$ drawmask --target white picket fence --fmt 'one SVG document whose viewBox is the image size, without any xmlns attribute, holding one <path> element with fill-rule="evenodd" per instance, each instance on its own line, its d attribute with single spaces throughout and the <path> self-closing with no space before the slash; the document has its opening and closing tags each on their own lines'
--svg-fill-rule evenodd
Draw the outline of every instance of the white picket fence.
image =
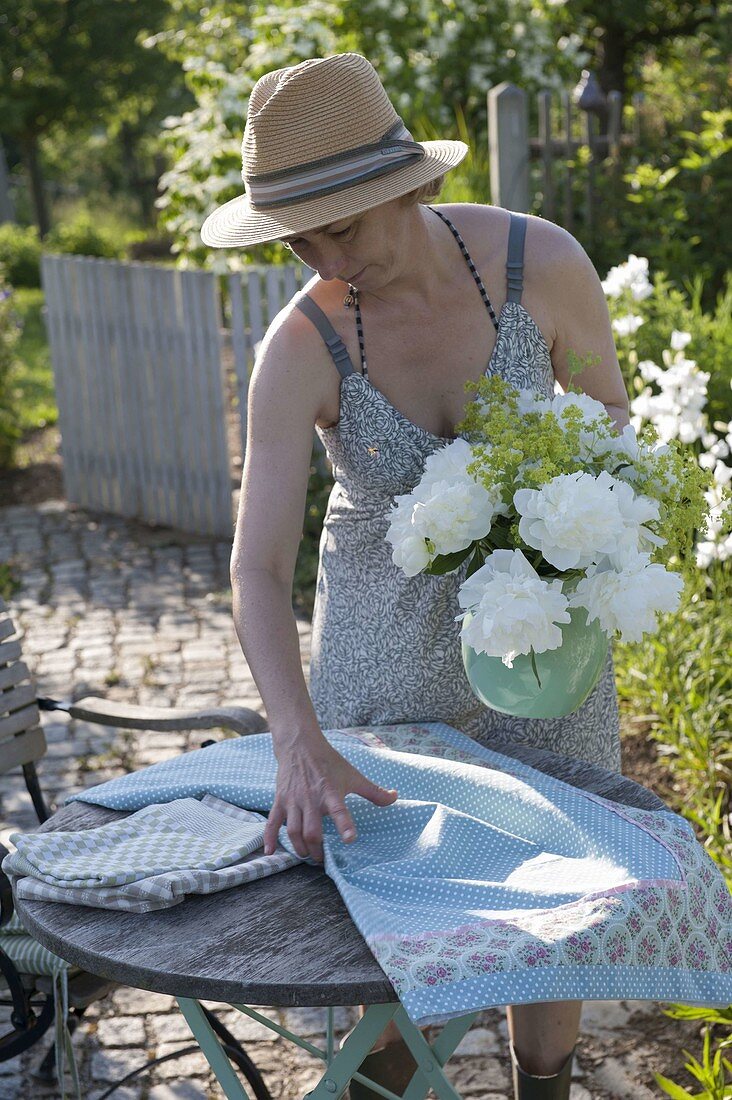
<svg viewBox="0 0 732 1100">
<path fill-rule="evenodd" d="M 233 487 L 227 432 L 228 396 L 222 353 L 226 338 L 218 277 L 210 272 L 178 270 L 148 263 L 116 261 L 70 255 L 44 254 L 41 262 L 47 326 L 59 414 L 65 492 L 68 500 L 89 508 L 202 534 L 229 537 L 234 526 Z M 229 277 L 231 340 L 235 365 L 242 457 L 246 439 L 247 390 L 256 345 L 272 319 L 313 272 L 303 267 L 257 268 Z"/>
<path fill-rule="evenodd" d="M 230 336 L 234 359 L 241 430 L 241 455 L 245 454 L 247 422 L 247 398 L 249 381 L 256 353 L 256 346 L 277 314 L 314 273 L 307 265 L 272 265 L 265 267 L 253 267 L 243 272 L 231 274 L 228 278 Z M 319 437 L 314 433 L 315 450 L 323 450 Z"/>
</svg>

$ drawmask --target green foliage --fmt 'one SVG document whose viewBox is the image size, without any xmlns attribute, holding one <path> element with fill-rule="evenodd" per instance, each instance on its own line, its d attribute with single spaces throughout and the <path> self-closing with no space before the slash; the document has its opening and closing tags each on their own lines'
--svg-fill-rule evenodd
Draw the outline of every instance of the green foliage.
<svg viewBox="0 0 732 1100">
<path fill-rule="evenodd" d="M 148 0 L 143 4 L 117 2 L 101 4 L 94 0 L 82 0 L 61 4 L 54 0 L 5 0 L 4 9 L 3 65 L 0 69 L 0 106 L 4 134 L 23 143 L 60 121 L 72 126 L 84 126 L 93 111 L 96 118 L 124 116 L 124 105 L 135 99 L 139 109 L 151 110 L 157 97 L 166 95 L 166 86 L 178 69 L 142 48 L 141 37 L 160 25 L 167 10 L 166 0 Z"/>
<path fill-rule="evenodd" d="M 461 105 L 455 104 L 454 120 L 450 128 L 453 137 L 466 143 L 471 152 L 454 168 L 447 172 L 437 202 L 442 203 L 487 202 L 490 173 L 487 133 L 484 126 L 471 128 Z M 426 115 L 415 116 L 412 131 L 419 140 L 439 140 L 445 136 L 445 131 Z"/>
<path fill-rule="evenodd" d="M 729 815 L 732 808 L 732 670 L 728 661 L 732 642 L 732 577 L 727 563 L 715 563 L 704 573 L 698 573 L 696 584 L 688 588 L 678 613 L 661 618 L 659 632 L 637 644 L 615 645 L 619 696 L 631 723 L 642 724 L 681 781 L 685 799 L 678 809 L 696 825 L 705 847 L 728 875 L 732 875 L 732 853 Z"/>
<path fill-rule="evenodd" d="M 661 1074 L 654 1073 L 654 1077 L 666 1094 L 674 1100 L 729 1100 L 732 1080 L 732 1062 L 724 1056 L 724 1051 L 732 1045 L 732 1036 L 720 1041 L 713 1053 L 711 1046 L 712 1028 L 706 1025 L 704 1032 L 703 1053 L 701 1062 L 687 1050 L 683 1050 L 689 1060 L 684 1066 L 703 1087 L 703 1091 L 691 1093 Z M 713 1017 L 720 1015 L 712 1010 L 703 1010 Z M 666 1012 L 667 1015 L 676 1016 L 675 1012 Z"/>
<path fill-rule="evenodd" d="M 13 566 L 13 562 L 0 562 L 0 598 L 8 602 L 22 586 L 19 576 Z"/>
<path fill-rule="evenodd" d="M 22 328 L 17 348 L 15 382 L 18 398 L 16 407 L 17 425 L 23 435 L 27 433 L 56 423 L 58 416 L 50 354 L 43 315 L 44 297 L 41 289 L 19 288 L 14 293 L 15 308 L 22 321 Z"/>
<path fill-rule="evenodd" d="M 43 250 L 49 252 L 58 252 L 105 258 L 120 258 L 125 255 L 126 242 L 98 225 L 91 213 L 82 209 L 72 219 L 63 222 L 50 231 L 43 243 Z"/>
<path fill-rule="evenodd" d="M 310 474 L 303 529 L 294 576 L 293 587 L 294 599 L 299 608 L 311 615 L 313 611 L 319 554 L 319 541 L 329 494 L 333 483 L 332 478 L 321 469 L 314 453 L 310 470 Z"/>
<path fill-rule="evenodd" d="M 699 275 L 714 294 L 719 291 L 727 274 L 728 258 L 719 246 L 720 240 L 729 240 L 732 233 L 732 109 L 727 108 L 716 111 L 702 110 L 699 130 L 681 129 L 662 158 L 642 161 L 626 173 L 624 179 L 628 185 L 627 204 L 622 217 L 623 233 L 627 241 L 647 241 L 649 259 L 678 283 L 693 273 Z"/>
<path fill-rule="evenodd" d="M 13 290 L 6 277 L 4 272 L 0 266 L 0 469 L 8 468 L 11 464 L 20 433 L 18 426 L 18 410 L 19 394 L 16 384 L 17 362 L 16 349 L 22 322 L 13 305 Z"/>
<path fill-rule="evenodd" d="M 729 3 L 723 0 L 712 3 L 699 3 L 695 0 L 613 0 L 612 4 L 599 4 L 594 0 L 574 0 L 570 3 L 557 3 L 550 0 L 548 4 L 556 34 L 577 35 L 591 55 L 589 67 L 599 75 L 604 89 L 617 88 L 621 90 L 624 80 L 631 88 L 637 83 L 639 71 L 649 56 L 658 58 L 669 68 L 687 48 L 687 39 L 691 44 L 691 50 L 706 47 L 709 60 L 716 59 L 718 65 L 723 65 L 729 46 Z M 691 84 L 690 94 L 697 93 L 697 85 Z M 699 76 L 702 84 L 704 74 L 700 71 Z"/>
<path fill-rule="evenodd" d="M 21 226 L 11 222 L 0 224 L 0 262 L 7 272 L 9 281 L 17 288 L 41 288 L 40 260 L 42 252 L 67 253 L 106 258 L 125 258 L 133 246 L 148 237 L 144 230 L 136 229 L 95 217 L 86 207 L 81 206 L 52 229 L 41 242 L 37 228 L 33 226 Z"/>
<path fill-rule="evenodd" d="M 626 107 L 626 129 L 640 130 L 638 138 L 624 151 L 620 185 L 605 171 L 598 180 L 603 227 L 599 243 L 604 251 L 615 247 L 617 256 L 631 252 L 648 257 L 654 270 L 663 270 L 678 288 L 696 272 L 705 280 L 705 308 L 710 309 L 726 278 L 727 259 L 719 244 L 730 232 L 730 163 L 729 54 L 732 25 L 729 2 L 723 0 L 716 25 L 703 21 L 709 10 L 699 8 L 700 25 L 697 33 L 673 40 L 666 39 L 666 30 L 676 22 L 672 17 L 659 29 L 665 44 L 654 41 L 638 66 L 635 88 L 644 94 L 639 115 Z M 607 256 L 608 263 L 616 262 L 615 257 Z"/>
<path fill-rule="evenodd" d="M 38 231 L 35 226 L 24 227 L 11 222 L 0 224 L 0 263 L 6 271 L 9 282 L 16 287 L 40 287 L 40 265 L 41 245 Z"/>
<path fill-rule="evenodd" d="M 130 199 L 142 221 L 149 224 L 153 217 L 157 178 L 162 170 L 158 145 L 159 122 L 171 111 L 184 111 L 191 101 L 178 64 L 143 48 L 143 40 L 160 25 L 167 13 L 167 0 L 147 0 L 143 3 L 89 0 L 5 0 L 2 17 L 3 63 L 0 67 L 0 116 L 11 176 L 16 184 L 16 209 L 20 223 L 35 222 L 44 234 L 54 221 L 54 194 L 85 194 L 95 204 L 99 198 Z"/>
</svg>

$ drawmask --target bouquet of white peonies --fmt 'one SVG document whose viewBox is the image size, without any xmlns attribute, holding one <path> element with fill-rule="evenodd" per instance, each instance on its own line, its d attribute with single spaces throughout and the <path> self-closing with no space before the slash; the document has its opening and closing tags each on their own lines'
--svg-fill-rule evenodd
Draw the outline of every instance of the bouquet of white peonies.
<svg viewBox="0 0 732 1100">
<path fill-rule="evenodd" d="M 497 376 L 488 376 L 466 387 L 477 391 L 457 429 L 458 437 L 427 457 L 421 479 L 411 492 L 394 498 L 387 536 L 394 561 L 407 575 L 451 573 L 469 559 L 459 593 L 462 652 L 496 658 L 509 669 L 522 654 L 529 660 L 539 689 L 543 685 L 535 656 L 557 650 L 566 642 L 572 621 L 602 641 L 604 657 L 610 637 L 637 640 L 657 626 L 656 615 L 676 609 L 684 583 L 680 572 L 692 558 L 694 533 L 704 522 L 706 474 L 675 440 L 662 444 L 651 426 L 639 436 L 631 425 L 618 433 L 604 406 L 584 393 L 571 391 L 549 399 L 514 387 Z M 595 661 L 593 684 L 599 676 L 601 662 Z"/>
</svg>

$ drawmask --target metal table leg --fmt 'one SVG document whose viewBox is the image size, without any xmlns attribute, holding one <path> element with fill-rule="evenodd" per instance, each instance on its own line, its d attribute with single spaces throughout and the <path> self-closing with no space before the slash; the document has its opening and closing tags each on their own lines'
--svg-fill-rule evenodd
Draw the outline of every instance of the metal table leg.
<svg viewBox="0 0 732 1100">
<path fill-rule="evenodd" d="M 321 1049 L 248 1006 L 238 1004 L 233 1006 L 326 1063 L 326 1068 L 319 1082 L 302 1100 L 338 1100 L 353 1079 L 368 1085 L 387 1100 L 425 1100 L 430 1088 L 440 1100 L 462 1100 L 443 1072 L 444 1066 L 477 1017 L 477 1011 L 446 1022 L 434 1043 L 430 1045 L 399 1003 L 392 1003 L 369 1006 L 338 1052 L 334 1052 L 333 1011 L 328 1008 L 326 1050 Z M 358 1068 L 368 1054 L 387 1025 L 392 1018 L 404 1038 L 417 1064 L 417 1068 L 402 1098 L 358 1072 Z M 251 1100 L 241 1083 L 198 1001 L 179 997 L 178 1003 L 227 1100 Z"/>
<path fill-rule="evenodd" d="M 212 1069 L 228 1100 L 251 1100 L 236 1074 L 199 1002 L 188 998 L 177 998 L 180 1009 Z"/>
<path fill-rule="evenodd" d="M 389 1100 L 424 1100 L 431 1088 L 439 1100 L 461 1100 L 460 1095 L 444 1074 L 443 1067 L 478 1015 L 476 1011 L 449 1021 L 431 1047 L 416 1024 L 412 1023 L 402 1005 L 371 1005 L 354 1029 L 314 1090 L 306 1094 L 305 1100 L 330 1100 L 341 1096 L 350 1081 L 354 1079 L 368 1085 L 375 1091 Z M 358 1072 L 358 1066 L 371 1049 L 389 1020 L 393 1019 L 409 1048 L 417 1064 L 417 1068 L 405 1092 L 399 1097 L 389 1089 L 374 1083 L 366 1076 Z"/>
</svg>

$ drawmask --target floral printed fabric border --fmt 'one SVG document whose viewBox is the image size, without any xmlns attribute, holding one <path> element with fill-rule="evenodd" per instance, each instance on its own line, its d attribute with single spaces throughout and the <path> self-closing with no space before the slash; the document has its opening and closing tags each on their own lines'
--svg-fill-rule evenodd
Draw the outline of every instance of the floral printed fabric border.
<svg viewBox="0 0 732 1100">
<path fill-rule="evenodd" d="M 732 898 L 721 873 L 697 840 L 689 823 L 670 811 L 642 811 L 576 788 L 505 755 L 490 750 L 442 722 L 325 730 L 325 735 L 344 757 L 373 781 L 399 792 L 398 801 L 381 808 L 353 794 L 346 797 L 359 834 L 354 844 L 343 844 L 330 817 L 323 818 L 325 871 L 333 879 L 355 923 L 415 1023 L 439 1022 L 489 1006 L 569 999 L 637 999 L 726 1007 L 732 1000 Z M 74 797 L 123 810 L 207 792 L 247 809 L 268 811 L 275 795 L 276 765 L 269 733 L 222 741 L 100 785 Z M 278 837 L 285 848 L 294 852 L 284 826 Z"/>
</svg>

